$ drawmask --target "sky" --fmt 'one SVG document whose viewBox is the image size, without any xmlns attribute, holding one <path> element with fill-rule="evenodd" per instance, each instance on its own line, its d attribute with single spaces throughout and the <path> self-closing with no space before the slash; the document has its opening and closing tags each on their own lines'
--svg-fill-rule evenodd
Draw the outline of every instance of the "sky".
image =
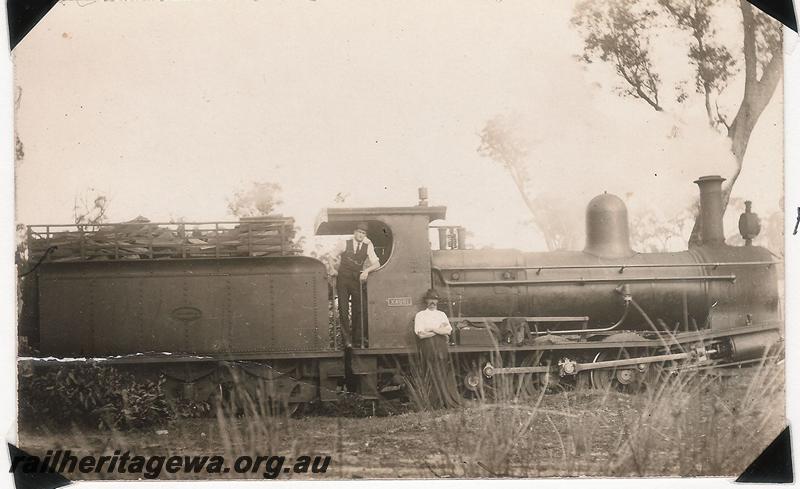
<svg viewBox="0 0 800 489">
<path fill-rule="evenodd" d="M 668 218 L 690 205 L 697 192 L 692 180 L 704 174 L 731 175 L 734 166 L 726 138 L 708 129 L 699 96 L 665 113 L 655 113 L 640 101 L 621 98 L 612 91 L 616 79 L 607 67 L 577 63 L 582 41 L 570 22 L 572 2 L 474 1 L 381 3 L 352 1 L 236 2 L 59 2 L 14 51 L 15 83 L 21 90 L 16 129 L 26 154 L 16 167 L 16 220 L 23 224 L 70 223 L 75 199 L 91 189 L 110 197 L 109 219 L 120 222 L 141 215 L 155 221 L 228 219 L 226 199 L 255 180 L 277 182 L 283 187 L 281 213 L 294 216 L 303 234 L 312 235 L 315 216 L 340 193 L 347 194 L 347 206 L 415 205 L 417 187 L 428 186 L 431 204 L 448 205 L 448 222 L 466 225 L 474 244 L 534 250 L 545 248 L 541 236 L 526 220 L 529 213 L 510 178 L 500 165 L 478 154 L 479 132 L 488 119 L 501 114 L 514 114 L 520 134 L 530 145 L 531 190 L 562 202 L 566 219 L 580 227 L 585 204 L 604 190 L 624 197 L 633 210 L 656 209 Z M 763 216 L 777 210 L 782 192 L 782 96 L 780 87 L 755 129 L 733 196 L 754 200 L 754 210 Z M 676 76 L 689 73 L 681 43 L 664 42 L 654 50 L 668 89 Z M 728 214 L 725 228 L 732 234 L 738 215 Z M 738 86 L 732 84 L 730 99 L 735 104 Z M 723 33 L 733 40 L 737 31 Z"/>
</svg>

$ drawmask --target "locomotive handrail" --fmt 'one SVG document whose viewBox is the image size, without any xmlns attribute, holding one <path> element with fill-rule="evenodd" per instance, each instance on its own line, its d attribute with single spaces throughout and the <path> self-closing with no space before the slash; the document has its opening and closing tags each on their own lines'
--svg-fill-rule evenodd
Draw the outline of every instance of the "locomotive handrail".
<svg viewBox="0 0 800 489">
<path fill-rule="evenodd" d="M 598 264 L 576 265 L 553 265 L 531 266 L 475 266 L 453 267 L 432 267 L 432 269 L 440 271 L 491 271 L 495 270 L 499 271 L 504 270 L 536 270 L 538 275 L 540 271 L 545 270 L 582 269 L 613 269 L 618 268 L 621 272 L 628 268 L 670 268 L 693 267 L 710 267 L 717 268 L 721 266 L 770 266 L 782 263 L 781 261 L 751 261 L 749 262 L 717 262 L 683 263 L 665 263 L 643 264 Z"/>
<path fill-rule="evenodd" d="M 532 317 L 524 317 L 520 318 L 530 322 L 588 322 L 590 318 L 587 316 L 534 316 Z M 450 323 L 469 322 L 499 322 L 511 318 L 518 318 L 513 316 L 486 317 L 480 316 L 482 317 L 455 317 L 449 318 Z"/>
<path fill-rule="evenodd" d="M 552 285 L 576 283 L 581 284 L 595 283 L 646 282 L 689 281 L 727 281 L 734 282 L 736 279 L 736 275 L 711 275 L 707 276 L 687 276 L 665 277 L 631 277 L 623 279 L 617 277 L 611 278 L 571 278 L 555 279 L 533 280 L 498 280 L 476 281 L 463 281 L 443 279 L 444 284 L 450 286 L 478 286 L 495 285 L 499 286 L 506 285 Z"/>
</svg>

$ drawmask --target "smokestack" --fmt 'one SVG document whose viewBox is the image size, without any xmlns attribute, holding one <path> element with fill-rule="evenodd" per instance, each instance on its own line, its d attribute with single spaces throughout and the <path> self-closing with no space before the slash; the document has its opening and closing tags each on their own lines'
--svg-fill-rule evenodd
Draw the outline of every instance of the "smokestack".
<svg viewBox="0 0 800 489">
<path fill-rule="evenodd" d="M 725 241 L 723 226 L 723 215 L 722 192 L 721 187 L 722 183 L 725 179 L 717 175 L 711 175 L 709 176 L 703 176 L 693 182 L 699 186 L 700 194 L 700 212 L 698 217 L 700 220 L 700 242 L 704 245 L 723 245 Z"/>
</svg>

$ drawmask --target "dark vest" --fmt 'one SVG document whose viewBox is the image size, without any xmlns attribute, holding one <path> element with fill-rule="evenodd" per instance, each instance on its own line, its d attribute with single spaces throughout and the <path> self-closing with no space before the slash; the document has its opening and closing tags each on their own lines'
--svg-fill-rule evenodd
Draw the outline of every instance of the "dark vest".
<svg viewBox="0 0 800 489">
<path fill-rule="evenodd" d="M 341 262 L 338 270 L 339 274 L 358 274 L 362 271 L 363 265 L 367 258 L 367 244 L 363 242 L 361 248 L 358 253 L 355 252 L 354 241 L 351 239 L 346 242 L 346 248 L 344 252 L 341 256 Z"/>
</svg>

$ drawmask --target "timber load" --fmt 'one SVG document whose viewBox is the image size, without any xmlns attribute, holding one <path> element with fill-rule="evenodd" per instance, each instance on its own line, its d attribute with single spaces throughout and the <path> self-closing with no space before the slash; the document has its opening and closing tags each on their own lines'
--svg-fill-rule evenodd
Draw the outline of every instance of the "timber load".
<svg viewBox="0 0 800 489">
<path fill-rule="evenodd" d="M 183 222 L 175 223 L 151 222 L 146 218 L 140 216 L 130 221 L 118 223 L 67 225 L 39 225 L 27 227 L 28 259 L 34 262 L 42 260 L 55 261 L 133 260 L 150 259 L 209 258 L 298 255 L 302 250 L 294 243 L 295 233 L 294 219 L 278 215 L 244 218 L 239 221 Z"/>
</svg>

